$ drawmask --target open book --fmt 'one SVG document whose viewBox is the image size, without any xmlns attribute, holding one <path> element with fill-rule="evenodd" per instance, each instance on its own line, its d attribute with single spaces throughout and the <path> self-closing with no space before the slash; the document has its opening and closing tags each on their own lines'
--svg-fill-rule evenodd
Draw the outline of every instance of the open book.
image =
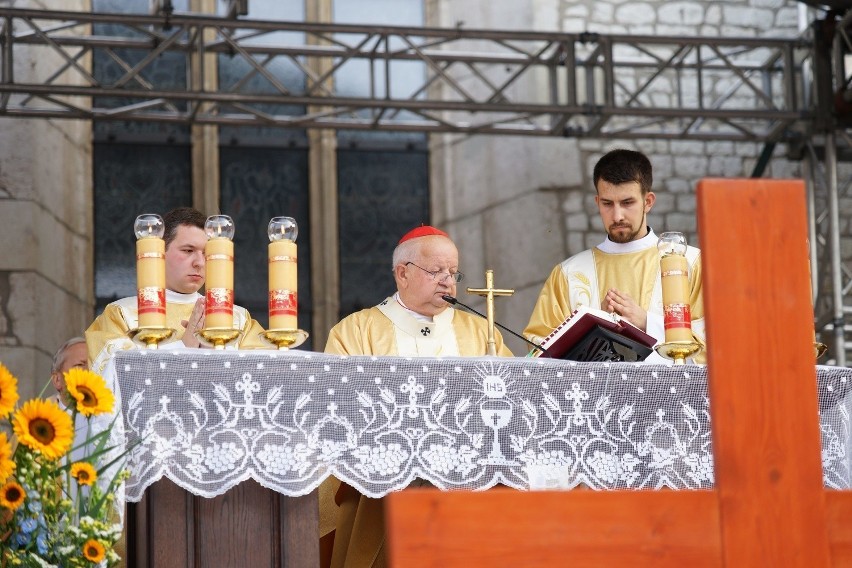
<svg viewBox="0 0 852 568">
<path fill-rule="evenodd" d="M 545 351 L 541 356 L 546 357 L 579 361 L 623 361 L 644 360 L 651 352 L 657 340 L 616 314 L 585 306 L 581 306 L 542 341 L 541 346 Z"/>
</svg>

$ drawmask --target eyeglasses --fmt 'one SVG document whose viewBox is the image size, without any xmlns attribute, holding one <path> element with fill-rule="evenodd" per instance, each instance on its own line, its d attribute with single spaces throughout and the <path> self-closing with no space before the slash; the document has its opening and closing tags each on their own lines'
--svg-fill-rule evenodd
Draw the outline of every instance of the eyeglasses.
<svg viewBox="0 0 852 568">
<path fill-rule="evenodd" d="M 425 269 L 410 261 L 405 264 L 408 265 L 412 265 L 416 267 L 430 275 L 434 281 L 441 283 L 445 282 L 449 278 L 450 278 L 457 283 L 463 280 L 464 274 L 460 272 L 450 273 L 452 272 L 430 271 Z"/>
</svg>

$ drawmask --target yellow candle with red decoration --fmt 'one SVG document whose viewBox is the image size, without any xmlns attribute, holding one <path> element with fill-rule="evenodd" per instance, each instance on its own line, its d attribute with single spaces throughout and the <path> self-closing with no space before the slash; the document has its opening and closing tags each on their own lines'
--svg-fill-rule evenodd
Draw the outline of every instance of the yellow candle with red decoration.
<svg viewBox="0 0 852 568">
<path fill-rule="evenodd" d="M 138 326 L 142 328 L 166 328 L 165 273 L 165 259 L 164 224 L 163 219 L 157 214 L 144 214 L 138 216 L 134 224 L 134 230 L 137 240 L 136 246 L 137 296 Z"/>
<path fill-rule="evenodd" d="M 681 233 L 675 232 L 666 232 L 661 235 L 657 245 L 661 255 L 660 263 L 661 271 L 662 296 L 664 315 L 665 342 L 693 342 L 689 296 L 688 263 L 685 255 L 687 248 L 685 236 Z"/>
<path fill-rule="evenodd" d="M 275 217 L 270 220 L 268 227 L 268 234 L 270 241 L 268 248 L 269 282 L 269 329 L 274 330 L 293 330 L 298 329 L 297 318 L 298 313 L 297 290 L 298 283 L 297 274 L 297 246 L 295 242 L 298 234 L 298 229 L 295 219 L 288 217 Z"/>
<path fill-rule="evenodd" d="M 235 227 L 232 219 L 226 215 L 216 215 L 208 218 L 205 224 L 205 231 L 208 237 L 205 249 L 206 271 L 206 289 L 205 328 L 213 329 L 226 328 L 233 328 L 234 267 L 234 248 L 233 239 Z"/>
</svg>

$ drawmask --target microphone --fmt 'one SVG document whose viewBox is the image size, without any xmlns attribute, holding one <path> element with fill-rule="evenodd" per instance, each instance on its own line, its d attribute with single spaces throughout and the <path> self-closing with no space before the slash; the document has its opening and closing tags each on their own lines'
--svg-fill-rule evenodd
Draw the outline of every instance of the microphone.
<svg viewBox="0 0 852 568">
<path fill-rule="evenodd" d="M 452 305 L 458 305 L 475 314 L 483 318 L 487 319 L 487 316 L 461 302 L 456 298 L 445 293 L 442 297 L 442 299 Z M 530 341 L 521 335 L 495 321 L 495 325 L 514 336 L 522 340 L 543 353 L 546 353 L 546 349 Z"/>
</svg>

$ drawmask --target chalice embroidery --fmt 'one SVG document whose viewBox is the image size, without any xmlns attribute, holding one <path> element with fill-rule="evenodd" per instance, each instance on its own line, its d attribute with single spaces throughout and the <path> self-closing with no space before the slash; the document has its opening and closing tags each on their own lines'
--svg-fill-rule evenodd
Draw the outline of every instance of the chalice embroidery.
<svg viewBox="0 0 852 568">
<path fill-rule="evenodd" d="M 495 369 L 493 364 L 486 364 L 476 371 L 482 378 L 482 386 L 483 398 L 480 404 L 480 412 L 484 425 L 493 430 L 493 435 L 491 449 L 488 455 L 478 461 L 482 465 L 500 465 L 505 466 L 520 465 L 519 462 L 506 458 L 502 451 L 499 431 L 510 423 L 513 413 L 513 402 L 507 398 L 508 390 L 512 383 L 507 384 L 508 370 L 501 366 Z"/>
</svg>

